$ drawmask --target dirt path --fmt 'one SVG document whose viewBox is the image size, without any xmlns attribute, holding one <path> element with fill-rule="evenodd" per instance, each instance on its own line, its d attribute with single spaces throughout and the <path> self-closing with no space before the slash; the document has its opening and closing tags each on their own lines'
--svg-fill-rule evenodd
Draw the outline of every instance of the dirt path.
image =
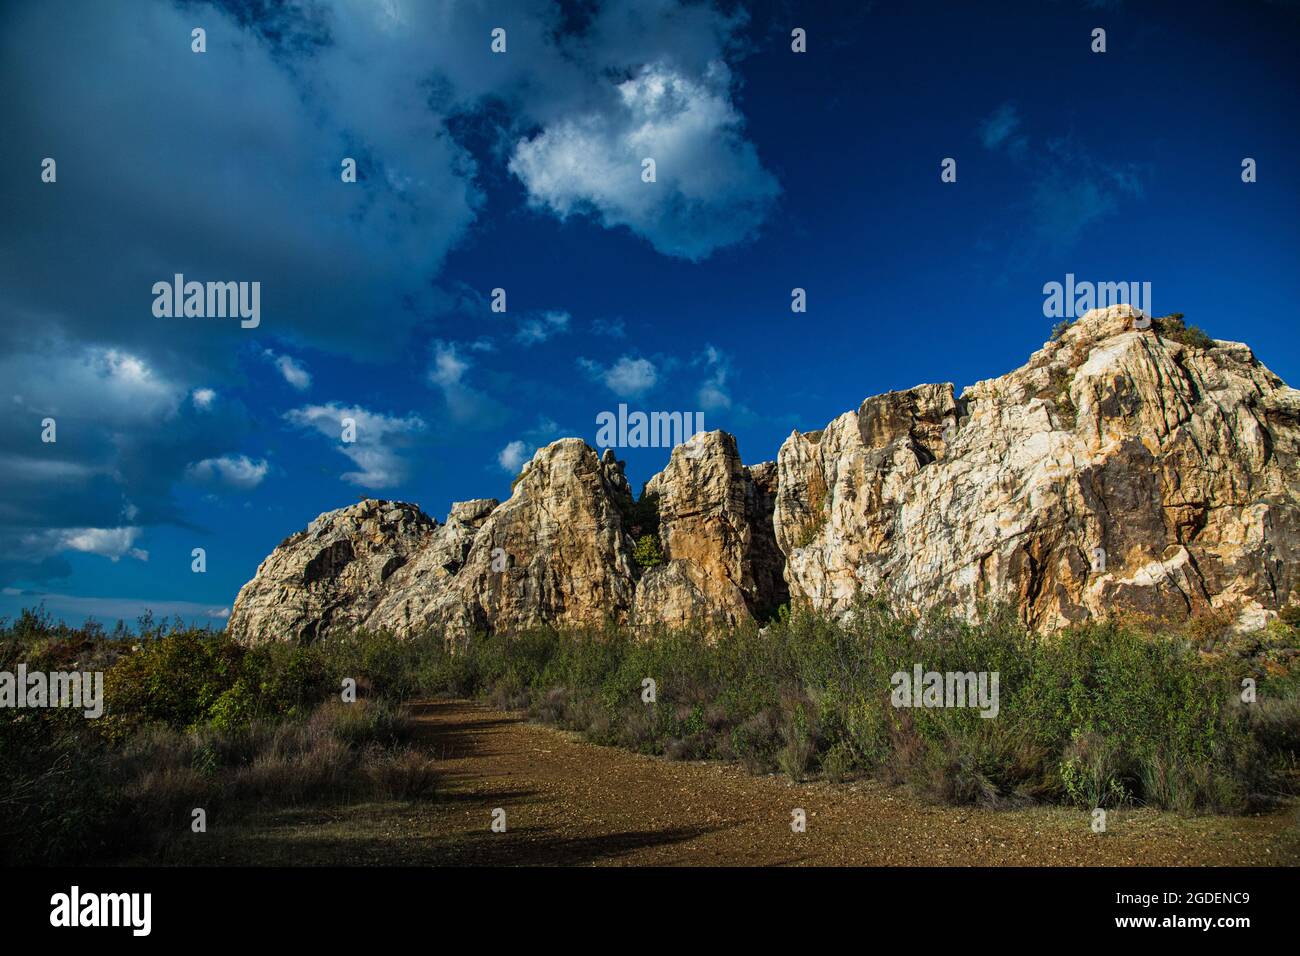
<svg viewBox="0 0 1300 956">
<path fill-rule="evenodd" d="M 1002 811 L 924 806 L 902 791 L 871 782 L 852 784 L 794 784 L 778 776 L 754 777 L 733 766 L 710 763 L 678 763 L 587 744 L 575 736 L 463 701 L 414 704 L 418 743 L 438 754 L 442 768 L 439 800 L 429 804 L 382 804 L 287 813 L 233 831 L 199 851 L 207 863 L 275 863 L 533 865 L 590 864 L 672 865 L 1260 865 L 1300 863 L 1300 834 L 1294 810 L 1262 816 L 1185 818 L 1146 810 L 1111 813 L 1105 835 L 1092 834 L 1087 813 L 1060 808 Z M 793 808 L 806 810 L 807 832 L 793 833 L 790 826 Z M 492 810 L 505 809 L 507 831 L 491 832 Z"/>
</svg>

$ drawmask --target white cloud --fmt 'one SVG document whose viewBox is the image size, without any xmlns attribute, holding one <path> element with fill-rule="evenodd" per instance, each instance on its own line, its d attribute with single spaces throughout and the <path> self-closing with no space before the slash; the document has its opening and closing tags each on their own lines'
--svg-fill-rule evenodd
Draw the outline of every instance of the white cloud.
<svg viewBox="0 0 1300 956">
<path fill-rule="evenodd" d="M 451 418 L 455 423 L 482 426 L 492 425 L 504 417 L 503 409 L 493 400 L 468 384 L 466 377 L 473 365 L 470 359 L 462 355 L 457 344 L 437 340 L 433 345 L 433 357 L 427 376 L 428 381 L 442 392 Z M 471 344 L 471 350 L 478 350 Z"/>
<path fill-rule="evenodd" d="M 510 442 L 497 454 L 497 461 L 501 468 L 512 474 L 517 473 L 525 461 L 531 458 L 538 448 L 560 437 L 561 429 L 556 421 L 546 416 L 539 416 L 535 426 L 525 431 L 522 438 Z"/>
<path fill-rule="evenodd" d="M 616 394 L 625 398 L 639 396 L 653 387 L 658 382 L 658 371 L 650 360 L 623 355 L 608 369 L 586 359 L 579 359 L 579 363 L 593 379 L 600 381 Z"/>
<path fill-rule="evenodd" d="M 196 388 L 191 393 L 191 398 L 194 404 L 197 408 L 205 410 L 210 408 L 213 404 L 216 398 L 216 391 L 210 388 Z"/>
<path fill-rule="evenodd" d="M 23 545 L 36 552 L 51 554 L 67 550 L 107 557 L 114 562 L 127 555 L 141 561 L 148 561 L 148 552 L 134 547 L 134 543 L 141 533 L 141 528 L 132 526 L 111 528 L 70 528 L 48 529 L 24 535 Z"/>
<path fill-rule="evenodd" d="M 702 364 L 708 369 L 709 373 L 698 389 L 697 398 L 702 411 L 714 411 L 731 407 L 732 400 L 726 386 L 730 371 L 730 363 L 726 356 L 712 345 L 708 345 L 701 356 L 696 360 L 696 364 Z"/>
<path fill-rule="evenodd" d="M 108 598 L 90 597 L 5 587 L 1 593 L 8 597 L 23 597 L 26 603 L 40 602 L 53 614 L 81 615 L 110 620 L 118 619 L 133 620 L 151 611 L 156 618 L 178 616 L 187 619 L 199 618 L 220 621 L 229 618 L 230 607 L 164 599 Z"/>
<path fill-rule="evenodd" d="M 569 313 L 560 311 L 546 311 L 539 316 L 525 319 L 520 325 L 515 337 L 516 342 L 526 346 L 546 342 L 549 338 L 567 331 L 570 320 Z"/>
<path fill-rule="evenodd" d="M 662 61 L 645 66 L 634 76 L 617 85 L 614 96 L 603 109 L 561 119 L 544 128 L 535 138 L 518 141 L 508 167 L 527 188 L 530 203 L 564 218 L 576 213 L 593 213 L 605 227 L 626 226 L 649 241 L 661 253 L 696 261 L 755 234 L 780 189 L 774 177 L 762 166 L 754 146 L 743 137 L 743 119 L 730 100 L 731 73 L 724 63 L 716 59 L 696 78 Z M 642 181 L 642 160 L 655 160 L 656 182 Z"/>
<path fill-rule="evenodd" d="M 428 373 L 429 381 L 445 390 L 461 385 L 463 378 L 471 363 L 460 356 L 455 343 L 435 342 L 434 347 L 434 361 Z"/>
<path fill-rule="evenodd" d="M 243 455 L 237 456 L 227 456 L 209 458 L 190 464 L 186 469 L 186 477 L 198 483 L 207 484 L 219 484 L 242 490 L 250 490 L 260 484 L 270 469 L 266 460 L 255 461 Z"/>
<path fill-rule="evenodd" d="M 527 455 L 527 447 L 523 441 L 519 440 L 510 441 L 498 454 L 497 459 L 502 469 L 512 474 L 517 473 L 522 465 Z"/>
<path fill-rule="evenodd" d="M 0 381 L 11 383 L 25 406 L 59 417 L 65 415 L 89 418 L 103 425 L 128 425 L 155 424 L 176 414 L 187 392 L 185 388 L 163 376 L 139 355 L 121 349 L 84 346 L 65 351 L 55 343 L 35 351 L 0 358 Z"/>
<path fill-rule="evenodd" d="M 326 405 L 313 405 L 285 412 L 284 419 L 298 427 L 313 429 L 326 437 L 339 442 L 338 449 L 358 466 L 359 470 L 342 473 L 341 479 L 362 487 L 371 488 L 391 487 L 405 480 L 409 470 L 408 464 L 398 453 L 398 449 L 409 443 L 411 437 L 425 430 L 426 424 L 415 412 L 400 418 L 370 411 L 358 406 L 346 406 L 330 403 Z M 344 417 L 355 421 L 355 442 L 342 442 Z"/>
<path fill-rule="evenodd" d="M 303 391 L 310 387 L 313 378 L 301 362 L 287 355 L 275 353 L 268 349 L 263 352 L 264 356 L 274 364 L 286 382 L 298 391 Z"/>
</svg>

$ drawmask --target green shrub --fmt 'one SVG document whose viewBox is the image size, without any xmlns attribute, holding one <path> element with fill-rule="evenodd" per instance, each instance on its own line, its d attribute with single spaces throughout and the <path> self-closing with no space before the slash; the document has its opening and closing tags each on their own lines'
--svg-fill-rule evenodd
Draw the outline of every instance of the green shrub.
<svg viewBox="0 0 1300 956">
<path fill-rule="evenodd" d="M 1253 711 L 1236 704 L 1244 663 L 1237 658 L 1205 659 L 1182 631 L 1143 630 L 1121 623 L 1091 623 L 1044 638 L 1028 632 L 1008 609 L 986 609 L 977 625 L 937 613 L 921 619 L 892 614 L 880 604 L 864 600 L 845 624 L 799 609 L 781 614 L 769 627 L 633 635 L 617 628 L 538 632 L 528 641 L 497 636 L 476 638 L 465 647 L 459 667 L 472 677 L 456 687 L 487 695 L 500 683 L 510 695 L 529 698 L 532 718 L 583 732 L 589 739 L 680 759 L 716 758 L 739 761 L 754 773 L 781 771 L 798 780 L 819 769 L 830 779 L 870 772 L 939 802 L 1012 806 L 1044 800 L 1095 806 L 1140 803 L 1181 810 L 1243 810 L 1259 795 L 1294 791 L 1300 692 L 1290 681 L 1262 685 L 1272 703 Z M 897 709 L 890 705 L 890 675 L 919 663 L 934 671 L 996 671 L 1001 676 L 998 717 L 983 719 L 974 708 Z M 656 680 L 657 702 L 647 706 L 640 697 L 644 677 Z"/>
<path fill-rule="evenodd" d="M 645 534 L 636 540 L 634 552 L 634 559 L 639 567 L 644 570 L 664 564 L 664 559 L 657 535 Z"/>
<path fill-rule="evenodd" d="M 1186 326 L 1183 313 L 1174 313 L 1167 316 L 1154 319 L 1153 324 L 1161 337 L 1177 341 L 1190 347 L 1201 349 L 1210 349 L 1216 346 L 1215 340 L 1197 326 Z"/>
</svg>

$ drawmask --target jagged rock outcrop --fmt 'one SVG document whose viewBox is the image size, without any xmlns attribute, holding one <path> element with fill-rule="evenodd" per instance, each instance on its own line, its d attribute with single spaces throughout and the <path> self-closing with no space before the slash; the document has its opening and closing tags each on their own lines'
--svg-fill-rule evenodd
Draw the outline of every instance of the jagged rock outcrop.
<svg viewBox="0 0 1300 956">
<path fill-rule="evenodd" d="M 364 626 L 372 630 L 388 630 L 401 635 L 408 635 L 432 624 L 437 618 L 436 603 L 448 583 L 465 565 L 476 534 L 499 503 L 496 498 L 453 503 L 446 523 L 437 527 L 423 548 L 388 580 L 384 593 L 364 620 Z"/>
<path fill-rule="evenodd" d="M 734 624 L 753 617 L 765 618 L 788 598 L 772 525 L 773 502 L 772 490 L 773 462 L 747 469 L 741 462 L 734 437 L 723 431 L 696 434 L 690 442 L 673 450 L 668 466 L 647 483 L 644 494 L 658 496 L 661 542 L 665 563 L 647 570 L 637 586 L 636 613 L 637 622 L 681 625 L 693 620 L 707 619 Z"/>
<path fill-rule="evenodd" d="M 931 385 L 869 399 L 819 432 L 791 435 L 780 449 L 776 525 L 793 597 L 830 612 L 846 611 L 859 588 L 912 611 L 943 604 L 973 616 L 982 600 L 1012 601 L 1028 623 L 1045 629 L 1121 608 L 1177 617 L 1211 607 L 1237 610 L 1246 625 L 1296 598 L 1300 560 L 1300 473 L 1297 469 L 1300 399 L 1241 344 L 1220 341 L 1205 349 L 1157 331 L 1134 329 L 1134 310 L 1120 306 L 1087 314 L 1015 372 L 975 384 L 954 401 L 951 386 Z"/>
<path fill-rule="evenodd" d="M 288 537 L 259 566 L 256 576 L 239 591 L 227 626 L 230 633 L 250 643 L 265 641 L 307 642 L 332 629 L 354 628 L 363 624 L 385 593 L 388 581 L 416 555 L 422 553 L 436 535 L 437 524 L 413 505 L 372 499 L 318 516 L 307 528 Z"/>
<path fill-rule="evenodd" d="M 976 383 L 958 397 L 950 384 L 931 384 L 873 397 L 818 431 L 790 434 L 774 462 L 745 467 L 730 434 L 709 432 L 676 449 L 635 507 L 621 462 L 571 437 L 541 448 L 516 480 L 510 499 L 457 503 L 442 526 L 410 504 L 370 501 L 321 516 L 274 551 L 239 594 L 228 627 L 244 640 L 310 640 L 333 629 L 361 627 L 407 635 L 430 629 L 454 639 L 477 630 L 508 630 L 535 624 L 736 622 L 765 617 L 788 598 L 834 614 L 849 612 L 859 592 L 882 597 L 901 610 L 923 611 L 940 604 L 973 617 L 984 602 L 1012 602 L 1030 625 L 1044 629 L 1123 609 L 1179 618 L 1213 608 L 1232 611 L 1241 627 L 1255 626 L 1300 596 L 1300 395 L 1280 381 L 1242 344 L 1197 338 L 1172 319 L 1135 329 L 1135 311 L 1121 306 L 1089 313 L 1008 375 Z M 663 564 L 643 569 L 636 564 L 634 536 L 655 500 Z"/>
<path fill-rule="evenodd" d="M 632 499 L 621 465 L 609 450 L 602 459 L 580 439 L 568 437 L 539 450 L 517 478 L 511 498 L 491 510 L 477 530 L 462 566 L 432 600 L 422 618 L 408 620 L 372 618 L 370 625 L 405 632 L 424 627 L 440 628 L 450 637 L 460 638 L 475 630 L 508 630 L 546 622 L 564 625 L 599 623 L 607 617 L 623 620 L 632 605 L 636 579 L 631 540 L 624 531 L 622 505 Z"/>
</svg>

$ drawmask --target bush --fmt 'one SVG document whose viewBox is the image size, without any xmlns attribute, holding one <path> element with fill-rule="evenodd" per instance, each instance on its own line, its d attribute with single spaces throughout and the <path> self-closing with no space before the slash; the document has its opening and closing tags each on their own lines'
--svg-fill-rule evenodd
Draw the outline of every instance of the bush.
<svg viewBox="0 0 1300 956">
<path fill-rule="evenodd" d="M 1008 609 L 986 609 L 978 625 L 935 614 L 921 619 L 893 614 L 879 604 L 864 600 L 845 624 L 801 610 L 784 613 L 761 633 L 755 627 L 636 635 L 616 628 L 534 632 L 530 638 L 479 637 L 463 648 L 458 688 L 528 699 L 533 719 L 582 732 L 591 740 L 681 759 L 734 759 L 756 774 L 780 770 L 797 781 L 819 771 L 829 779 L 869 772 L 938 802 L 1007 806 L 1046 801 L 1092 806 L 1143 803 L 1175 810 L 1244 810 L 1265 796 L 1296 792 L 1300 690 L 1281 678 L 1267 685 L 1268 706 L 1244 707 L 1239 704 L 1240 679 L 1260 662 L 1281 660 L 1268 640 L 1256 650 L 1265 657 L 1204 656 L 1195 624 L 1175 629 L 1116 622 L 1089 623 L 1045 638 L 1031 634 Z M 993 720 L 966 708 L 900 709 L 890 706 L 890 676 L 922 662 L 926 670 L 999 672 L 999 712 Z M 644 677 L 656 679 L 657 701 L 647 706 L 640 697 Z"/>
<path fill-rule="evenodd" d="M 155 856 L 174 835 L 187 833 L 193 807 L 250 809 L 362 799 L 425 799 L 433 793 L 436 764 L 405 743 L 406 725 L 398 699 L 441 680 L 448 655 L 442 643 L 352 639 L 302 648 L 285 644 L 247 649 L 224 634 L 142 619 L 137 637 L 120 628 L 110 637 L 94 624 L 73 630 L 38 612 L 26 612 L 10 627 L 0 621 L 0 669 L 11 671 L 21 661 L 32 670 L 104 670 L 105 714 L 98 720 L 85 720 L 77 711 L 0 709 L 0 864 L 39 864 L 117 860 L 135 852 Z M 371 697 L 346 706 L 338 697 L 340 673 L 352 674 Z"/>
<path fill-rule="evenodd" d="M 0 720 L 0 864 L 84 863 L 99 860 L 118 860 L 135 855 L 158 859 L 189 832 L 192 809 L 202 806 L 211 815 L 372 799 L 409 801 L 431 799 L 436 793 L 437 767 L 432 758 L 404 743 L 405 722 L 390 704 L 363 701 L 349 706 L 334 700 L 296 718 L 254 722 L 234 728 L 208 726 L 182 731 L 155 722 L 121 739 L 115 748 L 82 721 L 57 734 Z"/>
<path fill-rule="evenodd" d="M 1201 349 L 1210 349 L 1216 346 L 1215 340 L 1197 326 L 1186 326 L 1183 313 L 1175 313 L 1164 317 L 1157 318 L 1152 322 L 1157 332 L 1161 337 L 1177 341 L 1190 347 Z"/>
<path fill-rule="evenodd" d="M 634 560 L 642 570 L 664 564 L 664 559 L 657 535 L 647 534 L 637 539 L 634 551 Z"/>
<path fill-rule="evenodd" d="M 1084 807 L 1144 804 L 1183 812 L 1242 811 L 1300 792 L 1300 673 L 1294 674 L 1297 610 L 1288 608 L 1262 632 L 1225 638 L 1216 618 L 1174 626 L 1134 619 L 1086 623 L 1046 637 L 1026 631 L 1009 608 L 984 608 L 975 624 L 937 612 L 921 617 L 892 613 L 883 603 L 863 598 L 843 621 L 788 607 L 767 627 L 636 631 L 610 626 L 475 636 L 452 650 L 435 633 L 406 640 L 360 632 L 299 646 L 241 647 L 223 634 L 146 623 L 138 640 L 56 625 L 37 612 L 0 631 L 0 667 L 107 667 L 105 717 L 89 722 L 66 710 L 0 710 L 0 861 L 11 863 L 115 859 L 134 851 L 158 853 L 158 833 L 184 833 L 193 806 L 261 808 L 363 799 L 425 799 L 434 787 L 436 765 L 407 743 L 401 700 L 441 694 L 485 697 L 601 743 L 684 760 L 722 759 L 740 762 L 752 773 L 783 772 L 798 781 L 820 772 L 829 781 L 868 773 L 933 801 L 1001 807 L 1048 801 Z M 999 676 L 998 716 L 987 719 L 971 708 L 898 708 L 891 705 L 891 677 L 920 663 L 926 671 L 996 672 Z M 354 678 L 363 698 L 351 706 L 337 699 L 342 678 Z M 1257 680 L 1257 702 L 1241 702 L 1242 678 Z M 655 680 L 656 701 L 641 698 L 646 677 Z"/>
</svg>

